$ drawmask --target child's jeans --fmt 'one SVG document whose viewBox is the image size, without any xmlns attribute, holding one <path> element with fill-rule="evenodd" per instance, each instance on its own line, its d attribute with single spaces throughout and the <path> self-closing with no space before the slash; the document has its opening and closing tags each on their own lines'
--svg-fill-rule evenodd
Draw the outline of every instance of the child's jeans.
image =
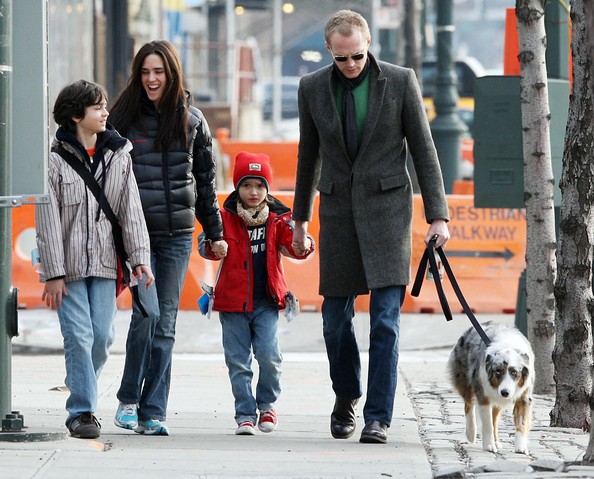
<svg viewBox="0 0 594 479">
<path fill-rule="evenodd" d="M 66 385 L 71 391 L 66 403 L 68 413 L 67 426 L 78 416 L 86 412 L 95 413 L 97 402 L 97 380 L 109 354 L 109 349 L 115 337 L 114 322 L 116 311 L 115 288 L 116 280 L 96 277 L 90 277 L 82 280 L 66 283 L 68 296 L 63 295 L 61 307 L 57 311 L 64 340 L 64 347 L 66 371 Z"/>
<path fill-rule="evenodd" d="M 278 308 L 274 303 L 259 307 L 253 313 L 242 313 L 220 312 L 219 316 L 221 321 L 224 352 L 235 402 L 235 419 L 238 424 L 246 420 L 251 420 L 256 425 L 257 410 L 264 411 L 274 409 L 274 405 L 280 394 L 280 381 L 282 356 L 278 341 Z M 259 366 L 259 376 L 257 381 L 255 399 L 252 390 L 252 349 Z"/>
</svg>

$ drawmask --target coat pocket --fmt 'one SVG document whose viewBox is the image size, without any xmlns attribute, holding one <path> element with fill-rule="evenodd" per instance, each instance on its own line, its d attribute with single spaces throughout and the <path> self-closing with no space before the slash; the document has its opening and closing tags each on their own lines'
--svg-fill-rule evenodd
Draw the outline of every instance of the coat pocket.
<svg viewBox="0 0 594 479">
<path fill-rule="evenodd" d="M 386 177 L 380 179 L 380 187 L 382 191 L 384 191 L 408 185 L 408 176 L 403 173 L 399 174 L 393 175 Z"/>
<path fill-rule="evenodd" d="M 65 206 L 76 205 L 81 203 L 83 195 L 84 185 L 82 187 L 79 183 L 83 181 L 78 182 L 76 178 L 68 177 L 64 177 L 61 184 L 62 204 Z"/>
<path fill-rule="evenodd" d="M 317 190 L 321 193 L 330 195 L 332 193 L 333 187 L 333 180 L 323 179 L 324 178 L 320 179 L 317 186 Z"/>
</svg>

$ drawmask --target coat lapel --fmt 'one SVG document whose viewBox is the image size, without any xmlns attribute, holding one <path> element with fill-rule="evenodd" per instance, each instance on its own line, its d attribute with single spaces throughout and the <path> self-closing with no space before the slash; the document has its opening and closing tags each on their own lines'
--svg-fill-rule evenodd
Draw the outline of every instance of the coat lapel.
<svg viewBox="0 0 594 479">
<path fill-rule="evenodd" d="M 332 112 L 329 118 L 331 129 L 335 138 L 336 144 L 339 145 L 344 157 L 351 163 L 353 163 L 348 154 L 344 137 L 342 123 L 342 114 L 338 108 L 337 101 L 338 79 L 333 73 L 333 69 L 329 67 L 327 86 L 329 90 L 326 96 L 331 104 L 324 107 L 327 112 Z"/>
</svg>

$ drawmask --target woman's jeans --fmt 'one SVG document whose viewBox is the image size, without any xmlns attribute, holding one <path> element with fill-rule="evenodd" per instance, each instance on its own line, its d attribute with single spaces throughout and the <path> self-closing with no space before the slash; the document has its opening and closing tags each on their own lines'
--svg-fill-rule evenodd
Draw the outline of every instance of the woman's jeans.
<svg viewBox="0 0 594 479">
<path fill-rule="evenodd" d="M 66 376 L 65 383 L 71 392 L 66 403 L 68 414 L 66 422 L 67 427 L 77 417 L 84 413 L 92 413 L 96 412 L 97 396 L 97 380 L 109 354 L 109 349 L 114 339 L 114 320 L 116 312 L 115 289 L 115 280 L 97 277 L 91 277 L 78 281 L 66 283 L 67 295 L 62 296 L 62 305 L 57 311 L 64 342 Z"/>
<path fill-rule="evenodd" d="M 138 404 L 139 420 L 155 419 L 165 421 L 170 385 L 172 354 L 175 338 L 176 321 L 181 293 L 187 270 L 192 248 L 193 239 L 191 233 L 173 236 L 151 237 L 151 264 L 156 283 L 147 290 L 143 281 L 139 282 L 138 290 L 140 301 L 149 316 L 145 318 L 134 301 L 132 316 L 127 338 L 125 364 L 120 388 L 116 397 L 124 404 Z"/>
<path fill-rule="evenodd" d="M 262 412 L 274 409 L 275 404 L 281 392 L 280 381 L 282 356 L 278 341 L 278 307 L 274 304 L 258 307 L 251 313 L 240 313 L 220 312 L 219 316 L 222 327 L 222 335 L 225 359 L 235 401 L 235 419 L 238 424 L 246 420 L 251 420 L 256 425 L 257 409 Z M 259 375 L 257 383 L 255 399 L 252 390 L 252 346 L 254 355 L 259 367 Z"/>
<path fill-rule="evenodd" d="M 370 337 L 367 394 L 363 412 L 365 422 L 376 420 L 389 426 L 391 422 L 397 382 L 398 345 L 400 316 L 400 311 L 404 298 L 405 286 L 390 286 L 371 290 L 370 309 Z M 330 373 L 333 389 L 337 397 L 348 400 L 356 399 L 362 396 L 360 355 L 353 324 L 355 295 L 346 297 L 325 297 L 322 305 L 323 331 L 330 367 Z"/>
</svg>

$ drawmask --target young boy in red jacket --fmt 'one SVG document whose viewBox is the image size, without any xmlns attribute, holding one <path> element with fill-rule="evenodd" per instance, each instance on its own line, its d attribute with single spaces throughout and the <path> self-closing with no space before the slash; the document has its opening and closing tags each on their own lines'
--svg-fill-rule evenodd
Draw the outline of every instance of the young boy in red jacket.
<svg viewBox="0 0 594 479">
<path fill-rule="evenodd" d="M 268 193 L 272 177 L 269 157 L 264 154 L 241 152 L 236 156 L 233 178 L 235 189 L 226 199 L 221 213 L 223 224 L 223 239 L 228 243 L 228 251 L 221 267 L 219 278 L 215 287 L 213 310 L 218 311 L 221 323 L 224 352 L 235 402 L 236 435 L 254 435 L 256 422 L 261 432 L 272 432 L 278 423 L 274 406 L 281 392 L 280 382 L 282 357 L 278 340 L 278 311 L 286 307 L 287 289 L 280 254 L 302 260 L 314 251 L 313 239 L 308 236 L 308 251 L 299 257 L 292 248 L 293 222 L 290 208 Z M 220 255 L 215 255 L 201 233 L 199 244 L 200 255 L 208 259 L 220 259 Z M 259 366 L 259 375 L 254 396 L 252 390 L 252 349 Z"/>
</svg>

